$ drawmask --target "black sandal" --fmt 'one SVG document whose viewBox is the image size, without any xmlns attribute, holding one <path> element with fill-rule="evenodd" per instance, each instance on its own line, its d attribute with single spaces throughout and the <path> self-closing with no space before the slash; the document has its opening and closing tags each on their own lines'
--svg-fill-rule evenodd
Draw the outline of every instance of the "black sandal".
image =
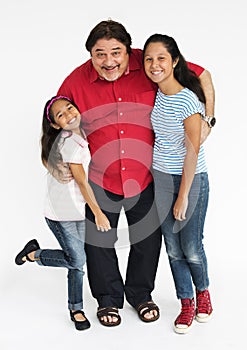
<svg viewBox="0 0 247 350">
<path fill-rule="evenodd" d="M 29 241 L 25 246 L 21 252 L 17 255 L 15 259 L 15 263 L 18 265 L 20 265 L 24 264 L 27 259 L 29 261 L 32 262 L 35 260 L 31 260 L 28 256 L 28 254 L 39 249 L 40 249 L 40 247 L 36 239 L 32 239 L 34 240 Z M 24 260 L 23 259 L 25 256 L 26 258 L 26 260 Z"/>
<path fill-rule="evenodd" d="M 102 325 L 110 327 L 119 325 L 121 322 L 121 318 L 118 312 L 118 308 L 116 307 L 107 307 L 103 308 L 98 308 L 97 315 L 99 321 Z M 108 316 L 112 317 L 116 317 L 117 319 L 117 321 L 115 322 L 104 322 L 106 321 L 102 320 L 102 317 L 110 317 Z"/>
<path fill-rule="evenodd" d="M 144 322 L 153 322 L 157 320 L 160 316 L 159 308 L 153 301 L 150 301 L 143 303 L 137 306 L 136 310 L 137 310 L 139 318 Z M 151 311 L 152 311 L 155 310 L 157 311 L 157 316 L 155 316 L 149 319 L 145 318 L 145 315 Z"/>
<path fill-rule="evenodd" d="M 71 311 L 70 309 L 70 315 L 71 319 L 74 323 L 77 330 L 84 330 L 90 328 L 91 325 L 89 321 L 86 317 L 84 312 L 81 310 Z M 84 321 L 80 321 L 76 320 L 74 316 L 78 314 L 84 315 L 85 319 Z"/>
</svg>

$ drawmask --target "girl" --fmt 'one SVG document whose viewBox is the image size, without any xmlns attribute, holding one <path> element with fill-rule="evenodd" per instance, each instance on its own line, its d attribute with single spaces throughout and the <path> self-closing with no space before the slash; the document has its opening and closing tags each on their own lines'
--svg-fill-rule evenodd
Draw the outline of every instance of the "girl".
<svg viewBox="0 0 247 350">
<path fill-rule="evenodd" d="M 27 260 L 32 262 L 36 261 L 39 265 L 46 266 L 64 267 L 68 269 L 68 307 L 70 311 L 70 316 L 75 325 L 76 329 L 81 330 L 89 328 L 90 324 L 83 311 L 83 300 L 82 296 L 83 282 L 83 268 L 86 258 L 84 248 L 85 226 L 85 203 L 88 204 L 95 216 L 95 222 L 98 230 L 107 231 L 111 228 L 108 220 L 99 207 L 97 203 L 91 188 L 87 181 L 87 172 L 90 156 L 88 145 L 81 127 L 81 115 L 76 106 L 71 100 L 64 96 L 56 96 L 47 102 L 44 110 L 41 141 L 42 151 L 41 157 L 44 165 L 53 170 L 59 172 L 59 164 L 63 162 L 67 162 L 74 179 L 66 184 L 61 184 L 52 176 L 48 173 L 48 188 L 45 209 L 45 219 L 49 227 L 54 234 L 63 250 L 40 249 L 38 242 L 34 239 L 28 242 L 20 253 L 17 255 L 15 260 L 16 264 L 21 265 Z"/>
<path fill-rule="evenodd" d="M 178 299 L 181 299 L 181 312 L 175 320 L 174 326 L 177 333 L 188 333 L 195 316 L 198 322 L 207 322 L 213 313 L 208 288 L 209 283 L 206 258 L 202 241 L 204 221 L 207 209 L 209 188 L 207 171 L 203 148 L 200 144 L 201 126 L 201 118 L 204 114 L 205 97 L 198 79 L 188 68 L 185 60 L 181 54 L 174 39 L 168 36 L 160 34 L 153 34 L 146 42 L 144 46 L 144 66 L 147 76 L 154 82 L 158 84 L 158 91 L 156 96 L 155 105 L 151 115 L 151 119 L 155 135 L 155 141 L 153 157 L 153 167 L 155 187 L 155 195 L 164 239 Z M 195 306 L 192 280 L 196 290 L 196 309 Z"/>
</svg>

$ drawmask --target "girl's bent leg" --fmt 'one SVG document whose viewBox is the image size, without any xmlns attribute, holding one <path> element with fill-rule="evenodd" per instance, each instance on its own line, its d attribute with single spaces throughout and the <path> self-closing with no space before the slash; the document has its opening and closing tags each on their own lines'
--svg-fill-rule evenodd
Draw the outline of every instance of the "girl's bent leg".
<svg viewBox="0 0 247 350">
<path fill-rule="evenodd" d="M 85 230 L 85 221 L 69 221 L 57 222 L 46 218 L 47 224 L 57 239 L 62 249 L 63 250 L 54 250 L 48 249 L 38 250 L 34 256 L 39 259 L 37 263 L 44 266 L 63 267 L 68 268 L 68 308 L 71 310 L 79 310 L 83 308 L 83 300 L 82 296 L 83 284 L 83 276 L 84 274 L 83 269 L 86 259 L 84 248 Z"/>
</svg>

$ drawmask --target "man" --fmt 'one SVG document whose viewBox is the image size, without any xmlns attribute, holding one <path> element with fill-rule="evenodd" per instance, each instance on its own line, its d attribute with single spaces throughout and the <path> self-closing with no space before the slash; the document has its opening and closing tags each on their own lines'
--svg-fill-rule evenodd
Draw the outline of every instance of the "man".
<svg viewBox="0 0 247 350">
<path fill-rule="evenodd" d="M 81 111 L 83 127 L 87 135 L 92 158 L 90 166 L 89 179 L 97 200 L 102 209 L 110 221 L 112 229 L 106 233 L 97 231 L 91 211 L 87 207 L 87 226 L 86 247 L 88 276 L 91 290 L 99 305 L 97 315 L 100 323 L 106 326 L 117 326 L 121 321 L 118 309 L 123 307 L 124 293 L 127 300 L 136 310 L 141 320 L 145 322 L 151 322 L 159 319 L 159 308 L 152 300 L 151 294 L 153 290 L 161 244 L 161 235 L 154 201 L 153 180 L 151 172 L 152 156 L 152 149 L 154 138 L 150 122 L 150 114 L 154 101 L 157 88 L 145 75 L 142 64 L 142 52 L 138 49 L 131 49 L 131 37 L 122 24 L 111 20 L 99 22 L 90 33 L 86 42 L 86 47 L 92 58 L 74 70 L 64 81 L 57 94 L 68 96 L 75 102 Z M 120 274 L 115 246 L 117 239 L 117 227 L 121 209 L 124 208 L 129 230 L 130 248 L 125 283 Z M 200 76 L 207 100 L 206 112 L 212 115 L 214 106 L 214 95 L 210 74 L 201 67 L 187 63 Z M 207 136 L 209 129 L 205 128 Z"/>
</svg>

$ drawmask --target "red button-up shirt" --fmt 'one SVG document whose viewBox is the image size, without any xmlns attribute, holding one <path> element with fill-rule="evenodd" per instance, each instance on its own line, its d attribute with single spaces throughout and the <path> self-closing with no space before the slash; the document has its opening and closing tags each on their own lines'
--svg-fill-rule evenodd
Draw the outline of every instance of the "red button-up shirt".
<svg viewBox="0 0 247 350">
<path fill-rule="evenodd" d="M 150 120 L 150 113 L 154 103 L 157 87 L 145 74 L 142 63 L 142 51 L 138 49 L 132 49 L 129 59 L 128 71 L 117 80 L 111 82 L 101 79 L 92 64 L 91 59 L 74 70 L 64 81 L 57 94 L 67 96 L 75 102 L 82 114 L 83 127 L 87 136 L 92 157 L 89 170 L 89 178 L 95 183 L 111 192 L 129 197 L 135 196 L 145 189 L 152 180 L 152 176 L 150 171 L 152 162 L 152 151 L 154 136 Z M 187 63 L 199 76 L 204 69 L 199 66 Z"/>
</svg>

